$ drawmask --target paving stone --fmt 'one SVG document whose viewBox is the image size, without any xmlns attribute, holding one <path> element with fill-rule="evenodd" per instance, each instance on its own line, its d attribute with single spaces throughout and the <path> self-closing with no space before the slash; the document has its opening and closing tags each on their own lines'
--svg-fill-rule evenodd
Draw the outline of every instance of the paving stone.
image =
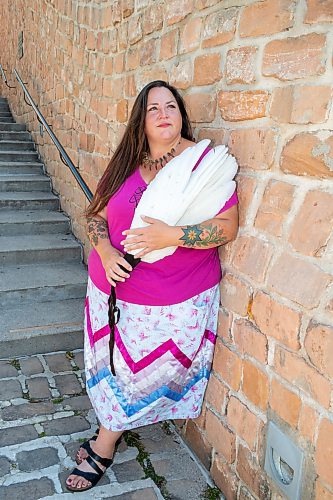
<svg viewBox="0 0 333 500">
<path fill-rule="evenodd" d="M 54 377 L 56 385 L 61 395 L 71 395 L 78 394 L 82 392 L 82 388 L 77 378 L 74 374 L 67 374 L 65 375 L 59 375 Z"/>
<path fill-rule="evenodd" d="M 29 392 L 30 397 L 34 399 L 41 399 L 50 398 L 51 396 L 48 379 L 45 377 L 37 377 L 35 378 L 29 379 L 26 381 Z"/>
<path fill-rule="evenodd" d="M 11 365 L 9 361 L 0 361 L 0 379 L 4 378 L 15 377 L 18 375 L 18 372 L 15 367 Z"/>
<path fill-rule="evenodd" d="M 155 441 L 157 440 L 149 439 L 141 439 L 142 444 L 144 445 L 145 449 L 148 453 L 158 453 L 162 451 L 166 452 L 179 449 L 179 444 L 172 436 L 164 435 L 163 440 L 163 450 L 161 450 L 161 440 Z"/>
<path fill-rule="evenodd" d="M 24 359 L 20 359 L 20 364 L 22 373 L 27 376 L 32 375 L 38 374 L 44 372 L 44 368 L 38 357 L 35 356 Z"/>
<path fill-rule="evenodd" d="M 68 456 L 74 461 L 75 461 L 75 458 L 81 444 L 81 441 L 75 441 L 73 442 L 67 443 L 64 445 Z"/>
<path fill-rule="evenodd" d="M 136 490 L 132 492 L 128 492 L 123 494 L 111 497 L 103 498 L 103 500 L 155 500 L 158 498 L 153 488 L 146 488 L 142 489 Z"/>
<path fill-rule="evenodd" d="M 19 381 L 17 380 L 8 380 L 6 381 L 1 383 L 0 386 L 0 400 L 5 401 L 10 400 L 16 398 L 20 398 L 23 396 L 22 387 Z"/>
<path fill-rule="evenodd" d="M 191 476 L 191 479 L 184 479 L 168 480 L 166 486 L 167 490 L 171 496 L 172 500 L 190 500 L 204 498 L 204 493 L 206 489 L 207 485 L 202 476 L 198 472 L 197 468 L 196 476 Z"/>
<path fill-rule="evenodd" d="M 59 458 L 58 453 L 56 449 L 51 447 L 47 447 L 34 450 L 26 451 L 21 452 L 16 455 L 16 459 L 18 466 L 19 470 L 26 472 L 42 469 L 56 464 L 59 462 Z"/>
<path fill-rule="evenodd" d="M 150 458 L 156 473 L 159 475 L 163 476 L 167 479 L 185 479 L 190 476 L 191 478 L 197 475 L 198 470 L 196 464 L 186 452 L 182 453 L 174 453 L 170 455 L 170 458 L 156 459 L 151 454 Z"/>
<path fill-rule="evenodd" d="M 90 424 L 88 423 L 86 419 L 81 416 L 71 416 L 57 419 L 43 423 L 44 430 L 46 435 L 66 435 L 84 431 L 90 428 Z"/>
<path fill-rule="evenodd" d="M 84 370 L 84 355 L 83 351 L 75 353 L 75 355 L 74 360 L 76 364 L 80 369 L 80 370 Z"/>
<path fill-rule="evenodd" d="M 65 353 L 56 353 L 58 354 L 47 355 L 43 357 L 48 365 L 51 372 L 56 373 L 67 371 L 72 371 L 72 366 L 69 359 L 67 358 Z"/>
<path fill-rule="evenodd" d="M 61 472 L 58 477 L 62 487 L 62 491 L 64 492 L 68 492 L 68 491 L 65 484 L 68 477 L 73 469 L 69 469 Z M 110 484 L 110 480 L 108 476 L 107 475 L 103 475 L 97 485 L 100 486 L 106 485 Z"/>
<path fill-rule="evenodd" d="M 1 410 L 1 418 L 6 421 L 11 421 L 21 419 L 29 418 L 40 415 L 47 415 L 55 413 L 55 408 L 52 402 L 40 402 L 38 403 L 28 403 L 17 405 L 13 405 L 5 408 Z"/>
<path fill-rule="evenodd" d="M 89 397 L 87 395 L 83 395 L 81 396 L 77 396 L 66 399 L 64 399 L 63 404 L 64 406 L 68 407 L 73 410 L 90 410 L 92 407 Z M 80 390 L 82 390 L 81 386 L 80 385 Z"/>
<path fill-rule="evenodd" d="M 26 425 L 17 427 L 0 430 L 0 448 L 6 446 L 27 442 L 32 440 L 38 438 L 38 433 L 33 425 Z"/>
<path fill-rule="evenodd" d="M 34 500 L 43 498 L 46 496 L 54 494 L 55 490 L 53 482 L 47 477 L 43 477 L 43 478 L 31 480 L 26 482 L 13 484 L 9 486 L 0 486 L 0 496 L 1 500 Z"/>
<path fill-rule="evenodd" d="M 115 474 L 118 482 L 121 483 L 142 479 L 144 478 L 144 473 L 142 468 L 139 463 L 135 460 L 131 460 L 120 464 L 114 464 L 112 467 L 113 471 Z"/>
<path fill-rule="evenodd" d="M 5 457 L 0 457 L 0 477 L 2 477 L 9 473 L 11 469 L 11 462 Z"/>
</svg>

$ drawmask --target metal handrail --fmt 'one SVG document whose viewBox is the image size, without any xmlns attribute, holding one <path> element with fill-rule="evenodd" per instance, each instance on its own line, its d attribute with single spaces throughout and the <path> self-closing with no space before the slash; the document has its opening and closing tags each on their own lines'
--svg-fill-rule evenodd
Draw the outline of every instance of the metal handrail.
<svg viewBox="0 0 333 500">
<path fill-rule="evenodd" d="M 7 87 L 10 88 L 17 88 L 14 86 L 10 86 L 8 83 L 7 78 L 5 74 L 5 71 L 2 65 L 0 63 L 0 71 Z"/>
<path fill-rule="evenodd" d="M 48 133 L 58 150 L 61 160 L 64 164 L 68 166 L 88 200 L 91 201 L 94 196 L 78 171 L 73 162 L 56 136 L 53 132 L 35 103 L 26 87 L 26 84 L 24 84 L 16 69 L 14 69 L 15 76 L 18 81 L 24 92 L 25 101 L 31 106 L 37 115 L 38 120 L 43 126 Z M 27 97 L 30 102 L 29 104 L 26 99 Z"/>
</svg>

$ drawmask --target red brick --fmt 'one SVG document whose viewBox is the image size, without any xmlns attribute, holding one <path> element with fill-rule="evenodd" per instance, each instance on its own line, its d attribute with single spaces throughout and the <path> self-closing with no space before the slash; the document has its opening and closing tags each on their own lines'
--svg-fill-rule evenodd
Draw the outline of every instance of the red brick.
<svg viewBox="0 0 333 500">
<path fill-rule="evenodd" d="M 213 464 L 210 473 L 212 478 L 214 482 L 222 492 L 225 499 L 228 500 L 236 500 L 237 496 L 238 482 L 238 478 L 232 470 L 228 463 L 227 463 L 222 459 L 219 456 L 215 455 L 213 460 Z"/>
<path fill-rule="evenodd" d="M 287 380 L 296 387 L 303 390 L 306 393 L 311 396 L 314 401 L 316 401 L 325 408 L 329 408 L 330 404 L 332 387 L 331 384 L 302 358 L 276 345 L 274 364 L 276 372 L 282 377 Z"/>
<path fill-rule="evenodd" d="M 227 53 L 226 62 L 226 71 L 225 69 L 226 80 L 228 84 L 233 84 L 237 83 L 242 84 L 248 84 L 256 81 L 256 77 L 255 73 L 256 69 L 256 61 L 257 47 L 246 46 L 229 50 Z"/>
<path fill-rule="evenodd" d="M 264 1 L 258 2 L 245 7 L 242 11 L 239 28 L 241 37 L 245 37 L 267 35 L 275 33 L 279 33 L 293 26 L 293 12 L 295 5 L 292 0 L 266 0 Z"/>
<path fill-rule="evenodd" d="M 200 36 L 201 32 L 202 20 L 201 18 L 193 18 L 188 21 L 184 26 L 183 30 L 181 31 L 180 38 L 180 46 L 179 53 L 186 53 L 194 50 L 199 47 L 201 37 Z"/>
<path fill-rule="evenodd" d="M 321 139 L 313 133 L 302 133 L 293 137 L 286 145 L 283 149 L 281 156 L 281 168 L 284 172 L 299 175 L 308 175 L 323 178 L 333 178 L 332 164 L 333 158 L 333 134 L 326 139 Z"/>
<path fill-rule="evenodd" d="M 264 364 L 267 362 L 267 353 L 268 349 L 267 340 L 266 336 L 259 331 L 248 321 L 241 319 L 234 322 L 233 330 L 233 334 L 236 346 L 239 351 L 242 355 L 246 355 L 252 357 L 256 359 L 260 362 Z"/>
<path fill-rule="evenodd" d="M 314 23 L 333 22 L 333 7 L 332 0 L 307 0 L 307 11 L 303 22 L 311 24 Z"/>
<path fill-rule="evenodd" d="M 307 194 L 290 230 L 289 243 L 298 251 L 304 254 L 317 257 L 321 256 L 325 249 L 331 235 L 333 216 L 333 195 L 331 194 L 319 191 L 310 191 Z"/>
<path fill-rule="evenodd" d="M 211 460 L 212 446 L 208 442 L 204 436 L 200 431 L 193 421 L 189 420 L 186 426 L 185 437 L 187 443 L 197 456 L 203 465 L 209 470 L 211 465 Z"/>
<path fill-rule="evenodd" d="M 266 188 L 255 219 L 255 227 L 263 230 L 278 237 L 282 237 L 283 225 L 287 217 L 292 204 L 295 188 L 290 184 L 274 180 L 270 180 Z"/>
<path fill-rule="evenodd" d="M 228 425 L 235 430 L 236 434 L 240 436 L 248 445 L 252 449 L 254 449 L 256 441 L 259 422 L 257 418 L 243 403 L 233 396 L 232 396 L 229 401 L 227 409 L 227 417 Z"/>
<path fill-rule="evenodd" d="M 333 500 L 333 488 L 329 490 L 328 487 L 321 482 L 320 479 L 317 479 L 316 482 L 315 496 L 315 500 Z"/>
<path fill-rule="evenodd" d="M 157 39 L 151 39 L 146 42 L 141 44 L 139 52 L 140 56 L 140 67 L 153 64 L 156 60 L 156 53 Z"/>
<path fill-rule="evenodd" d="M 213 121 L 215 117 L 216 109 L 216 100 L 213 95 L 202 93 L 193 93 L 185 96 L 185 100 L 188 111 L 189 109 L 190 120 L 196 123 L 200 123 L 204 122 L 209 123 Z"/>
<path fill-rule="evenodd" d="M 121 4 L 122 14 L 123 18 L 129 17 L 134 11 L 134 0 L 122 0 Z"/>
<path fill-rule="evenodd" d="M 217 334 L 225 344 L 232 344 L 231 330 L 232 318 L 232 313 L 221 308 L 220 308 L 218 316 L 218 321 Z"/>
<path fill-rule="evenodd" d="M 251 310 L 255 321 L 259 329 L 265 334 L 274 338 L 286 346 L 296 350 L 300 348 L 299 339 L 299 333 L 301 322 L 301 317 L 300 313 L 278 302 L 265 293 L 257 292 L 254 297 Z"/>
<path fill-rule="evenodd" d="M 269 382 L 267 374 L 260 370 L 253 364 L 250 361 L 244 360 L 243 365 L 243 377 L 242 390 L 244 394 L 254 405 L 258 406 L 261 410 L 266 410 L 268 402 L 269 392 Z"/>
<path fill-rule="evenodd" d="M 273 129 L 251 128 L 233 130 L 230 134 L 230 138 L 228 143 L 231 152 L 236 158 L 241 169 L 246 168 L 256 170 L 266 170 L 272 167 L 276 150 L 277 136 L 276 131 Z"/>
<path fill-rule="evenodd" d="M 179 89 L 186 89 L 191 85 L 192 81 L 192 70 L 193 66 L 190 60 L 187 60 L 183 62 L 176 62 L 171 68 L 169 80 L 172 85 Z"/>
<path fill-rule="evenodd" d="M 236 269 L 248 276 L 257 282 L 262 283 L 265 279 L 266 273 L 273 254 L 273 247 L 271 244 L 257 238 L 250 236 L 238 236 L 233 247 L 233 264 Z"/>
<path fill-rule="evenodd" d="M 201 10 L 212 6 L 215 5 L 221 1 L 219 0 L 196 0 L 195 5 L 196 9 Z"/>
<path fill-rule="evenodd" d="M 146 35 L 157 31 L 161 29 L 163 25 L 163 5 L 155 5 L 150 7 L 144 11 L 143 20 L 143 34 Z"/>
<path fill-rule="evenodd" d="M 329 487 L 333 488 L 332 461 L 333 463 L 333 423 L 326 419 L 323 419 L 320 424 L 318 437 L 315 455 L 316 466 L 316 470 L 321 479 L 327 483 Z"/>
<path fill-rule="evenodd" d="M 122 122 L 126 122 L 128 117 L 128 102 L 126 99 L 122 99 L 122 100 L 118 102 L 117 107 L 117 111 L 116 118 L 117 116 L 117 121 Z"/>
<path fill-rule="evenodd" d="M 272 380 L 270 403 L 272 410 L 276 412 L 281 418 L 295 428 L 298 422 L 300 411 L 301 406 L 301 402 L 300 397 L 290 391 L 275 379 Z"/>
<path fill-rule="evenodd" d="M 332 361 L 333 345 L 333 327 L 321 324 L 316 324 L 311 322 L 307 330 L 304 345 L 311 361 L 322 374 L 327 376 L 333 379 L 333 365 Z"/>
<path fill-rule="evenodd" d="M 221 453 L 230 464 L 235 460 L 235 436 L 214 414 L 209 410 L 207 410 L 206 421 L 206 432 L 207 440 L 211 443 L 213 447 L 219 454 Z"/>
<path fill-rule="evenodd" d="M 143 70 L 137 77 L 137 87 L 141 89 L 143 86 L 150 82 L 154 80 L 162 80 L 167 81 L 168 79 L 168 75 L 165 69 L 161 67 L 157 66 L 153 66 L 152 69 Z"/>
<path fill-rule="evenodd" d="M 208 54 L 197 56 L 194 62 L 194 79 L 193 81 L 194 85 L 207 85 L 211 84 L 220 80 L 221 76 L 220 66 L 221 64 L 221 55 L 218 53 L 212 53 Z"/>
<path fill-rule="evenodd" d="M 209 379 L 209 382 L 207 388 L 205 397 L 207 402 L 215 408 L 219 414 L 223 414 L 223 409 L 227 397 L 229 392 L 229 390 L 223 383 L 218 380 L 214 374 L 212 374 Z"/>
<path fill-rule="evenodd" d="M 211 146 L 221 145 L 222 144 L 226 144 L 227 131 L 223 129 L 207 128 L 200 128 L 198 136 L 198 140 L 209 139 L 211 140 Z"/>
<path fill-rule="evenodd" d="M 130 44 L 134 44 L 141 40 L 143 36 L 142 29 L 142 21 L 140 13 L 139 15 L 131 16 L 128 23 L 128 40 Z"/>
<path fill-rule="evenodd" d="M 310 262 L 305 261 L 300 259 L 295 256 L 283 253 L 275 262 L 270 271 L 268 277 L 268 288 L 273 291 L 307 308 L 313 308 L 319 305 L 321 296 L 324 292 L 331 281 L 331 277 L 323 272 L 320 268 Z"/>
<path fill-rule="evenodd" d="M 162 36 L 161 38 L 160 53 L 160 58 L 161 60 L 165 60 L 169 59 L 173 57 L 177 54 L 177 46 L 179 34 L 179 30 L 177 29 L 173 29 L 175 30 L 170 31 Z"/>
<path fill-rule="evenodd" d="M 248 307 L 251 296 L 251 292 L 248 286 L 240 280 L 233 275 L 227 273 L 223 278 L 221 284 L 221 303 L 225 308 L 243 316 L 247 316 Z"/>
<path fill-rule="evenodd" d="M 258 498 L 262 500 L 266 500 L 271 497 L 269 485 L 259 464 L 251 452 L 240 443 L 238 447 L 237 461 L 237 465 L 236 469 L 238 474 L 240 478 L 251 490 Z"/>
<path fill-rule="evenodd" d="M 166 9 L 165 17 L 168 25 L 177 23 L 183 19 L 192 12 L 193 6 L 193 0 L 185 0 L 181 2 L 178 0 L 168 0 L 165 5 Z"/>
<path fill-rule="evenodd" d="M 203 24 L 204 25 L 202 47 L 205 48 L 224 44 L 233 39 L 236 29 L 236 25 L 238 14 L 238 9 L 231 8 L 229 9 L 219 9 L 206 17 Z"/>
<path fill-rule="evenodd" d="M 140 52 L 136 49 L 138 48 L 132 48 L 134 49 L 129 49 L 126 54 L 125 60 L 126 62 L 126 70 L 129 71 L 136 69 L 139 65 L 140 56 Z"/>
<path fill-rule="evenodd" d="M 324 62 L 325 58 L 326 36 L 321 34 L 313 33 L 297 37 L 271 41 L 264 48 L 262 71 L 264 76 L 268 76 L 275 77 L 281 80 L 293 80 L 299 78 L 305 78 L 311 76 L 324 74 L 325 68 Z"/>
<path fill-rule="evenodd" d="M 249 209 L 253 200 L 257 182 L 254 178 L 239 174 L 237 177 L 237 194 L 239 202 L 238 208 L 239 210 L 239 225 L 242 226 L 246 225 L 247 219 L 249 213 Z"/>
<path fill-rule="evenodd" d="M 227 121 L 233 121 L 252 120 L 266 116 L 266 109 L 269 96 L 269 92 L 262 90 L 250 90 L 248 91 L 220 91 L 218 94 L 218 103 L 222 118 Z"/>
<path fill-rule="evenodd" d="M 217 340 L 214 354 L 213 363 L 213 368 L 216 373 L 218 373 L 225 382 L 236 391 L 239 389 L 241 378 L 241 369 L 242 371 L 241 361 L 237 354 L 233 352 L 222 344 L 221 340 Z"/>
<path fill-rule="evenodd" d="M 312 408 L 304 404 L 303 405 L 299 416 L 298 429 L 300 434 L 311 443 L 313 443 L 317 426 L 318 420 L 318 415 L 316 411 Z"/>
<path fill-rule="evenodd" d="M 283 88 L 278 88 L 273 91 L 270 114 L 277 122 L 306 124 L 311 123 L 324 123 L 328 118 L 332 93 L 332 87 L 320 85 L 316 86 L 306 85 L 291 85 Z"/>
</svg>

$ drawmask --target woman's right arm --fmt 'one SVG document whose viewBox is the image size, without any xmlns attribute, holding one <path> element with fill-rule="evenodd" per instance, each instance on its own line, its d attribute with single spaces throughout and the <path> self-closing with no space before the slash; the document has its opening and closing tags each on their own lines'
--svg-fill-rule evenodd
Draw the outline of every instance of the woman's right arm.
<svg viewBox="0 0 333 500">
<path fill-rule="evenodd" d="M 129 263 L 123 258 L 123 254 L 111 245 L 108 228 L 107 217 L 107 209 L 105 208 L 95 215 L 87 218 L 87 232 L 90 242 L 100 256 L 106 275 L 108 281 L 112 286 L 116 286 L 116 281 L 123 281 L 131 275 L 121 269 L 120 265 L 129 271 L 133 270 Z"/>
</svg>

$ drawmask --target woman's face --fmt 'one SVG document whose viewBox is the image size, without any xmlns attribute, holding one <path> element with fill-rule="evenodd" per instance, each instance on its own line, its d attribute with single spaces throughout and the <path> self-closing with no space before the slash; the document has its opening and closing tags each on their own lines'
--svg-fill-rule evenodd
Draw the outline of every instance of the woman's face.
<svg viewBox="0 0 333 500">
<path fill-rule="evenodd" d="M 182 117 L 177 103 L 172 93 L 166 87 L 155 87 L 150 90 L 148 94 L 146 115 L 145 122 L 145 132 L 149 142 L 159 143 L 163 144 L 166 143 L 170 144 L 177 139 L 181 132 L 182 126 Z"/>
</svg>

